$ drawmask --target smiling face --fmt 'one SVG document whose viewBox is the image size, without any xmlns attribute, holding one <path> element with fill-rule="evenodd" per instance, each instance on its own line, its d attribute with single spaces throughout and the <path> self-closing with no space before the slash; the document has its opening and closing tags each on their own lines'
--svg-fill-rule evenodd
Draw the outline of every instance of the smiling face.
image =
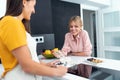
<svg viewBox="0 0 120 80">
<path fill-rule="evenodd" d="M 80 16 L 75 16 L 77 17 L 72 17 L 69 23 L 69 28 L 70 32 L 73 36 L 77 36 L 80 31 L 81 31 L 82 27 L 82 23 L 79 17 Z"/>
<path fill-rule="evenodd" d="M 69 26 L 70 33 L 74 36 L 77 36 L 78 34 L 81 30 L 81 29 L 80 25 L 76 22 L 72 21 Z"/>
<path fill-rule="evenodd" d="M 24 19 L 29 20 L 30 20 L 30 16 L 31 18 L 32 13 L 35 13 L 35 7 L 34 9 L 36 2 L 36 0 L 23 0 L 23 7 L 24 5 L 23 10 L 23 15 Z"/>
</svg>

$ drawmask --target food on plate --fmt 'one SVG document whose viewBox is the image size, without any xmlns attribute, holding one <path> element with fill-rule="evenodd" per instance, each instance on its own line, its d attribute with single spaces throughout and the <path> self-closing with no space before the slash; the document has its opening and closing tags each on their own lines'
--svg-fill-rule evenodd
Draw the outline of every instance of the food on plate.
<svg viewBox="0 0 120 80">
<path fill-rule="evenodd" d="M 43 49 L 42 55 L 46 58 L 49 59 L 55 58 L 56 57 L 52 54 L 55 52 L 59 51 L 59 49 L 57 48 L 55 48 L 51 50 L 49 49 Z"/>
<path fill-rule="evenodd" d="M 57 48 L 54 48 L 53 51 L 56 52 L 60 49 Z"/>
<path fill-rule="evenodd" d="M 45 50 L 45 52 L 43 53 L 47 54 L 51 54 L 51 51 L 49 50 Z"/>
<path fill-rule="evenodd" d="M 88 58 L 87 60 L 94 63 L 102 63 L 103 61 L 99 59 L 93 58 Z"/>
<path fill-rule="evenodd" d="M 47 49 L 46 51 L 45 49 L 43 53 L 42 51 L 42 54 L 45 58 L 50 59 L 51 58 L 55 58 L 55 56 L 53 55 L 51 50 Z"/>
</svg>

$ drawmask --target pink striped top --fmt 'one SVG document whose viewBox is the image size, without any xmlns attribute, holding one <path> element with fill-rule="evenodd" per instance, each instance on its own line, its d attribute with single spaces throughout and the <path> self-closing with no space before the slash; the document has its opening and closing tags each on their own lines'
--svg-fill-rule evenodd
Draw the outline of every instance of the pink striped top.
<svg viewBox="0 0 120 80">
<path fill-rule="evenodd" d="M 63 51 L 66 56 L 68 54 L 66 53 L 73 52 L 83 52 L 87 55 L 90 56 L 92 52 L 92 47 L 89 37 L 88 32 L 84 30 L 81 30 L 79 34 L 77 35 L 76 40 L 75 42 L 75 38 L 74 40 L 73 35 L 69 32 L 70 33 L 66 33 L 65 38 L 64 44 L 62 49 L 62 53 Z"/>
</svg>

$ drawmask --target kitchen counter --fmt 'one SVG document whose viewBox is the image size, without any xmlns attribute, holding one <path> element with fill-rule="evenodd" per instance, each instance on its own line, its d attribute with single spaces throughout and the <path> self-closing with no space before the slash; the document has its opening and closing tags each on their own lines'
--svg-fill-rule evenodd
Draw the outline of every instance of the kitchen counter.
<svg viewBox="0 0 120 80">
<path fill-rule="evenodd" d="M 113 76 L 113 79 L 106 79 L 109 80 L 120 80 L 120 75 L 119 77 L 120 71 L 120 61 L 118 60 L 107 59 L 101 58 L 97 58 L 95 59 L 99 59 L 103 61 L 102 63 L 93 63 L 86 61 L 86 60 L 91 57 L 87 57 L 73 56 L 67 56 L 72 59 L 71 60 L 70 64 L 67 65 L 67 67 L 74 66 L 72 65 L 79 64 L 85 64 L 90 65 L 96 67 L 101 71 L 109 74 Z M 61 77 L 45 77 L 44 75 L 43 80 L 75 80 L 73 79 L 78 80 L 90 80 L 83 77 L 78 76 L 67 73 L 65 76 Z M 44 56 L 41 55 L 37 57 L 44 62 L 50 62 L 58 59 L 46 59 L 42 57 Z M 0 76 L 4 70 L 3 69 L 2 65 L 0 63 Z"/>
<path fill-rule="evenodd" d="M 120 80 L 119 73 L 120 75 L 120 61 L 118 60 L 107 59 L 101 58 L 95 58 L 101 60 L 104 62 L 100 63 L 95 63 L 87 61 L 88 58 L 92 58 L 91 57 L 87 57 L 73 56 L 67 56 L 71 58 L 71 60 L 70 64 L 68 64 L 69 67 L 74 65 L 77 64 L 85 64 L 90 65 L 94 67 L 97 67 L 101 72 L 106 73 L 113 76 L 113 79 L 110 80 Z M 42 61 L 47 62 L 52 61 L 57 59 L 46 59 L 40 58 L 43 56 L 39 56 L 39 57 Z M 63 78 L 67 76 L 68 79 L 66 80 L 71 80 L 69 78 L 70 76 L 69 75 L 65 75 L 64 77 L 63 75 Z"/>
<path fill-rule="evenodd" d="M 119 60 L 107 59 L 101 58 L 97 58 L 95 59 L 99 59 L 103 61 L 102 63 L 96 63 L 88 62 L 87 59 L 92 57 L 87 57 L 73 56 L 67 56 L 71 58 L 71 66 L 73 66 L 73 65 L 82 63 L 85 64 L 90 65 L 101 68 L 112 69 L 113 70 L 120 71 L 120 61 Z M 44 59 L 42 58 L 41 60 L 45 62 L 50 62 L 54 60 L 57 60 L 55 59 Z M 40 59 L 41 57 L 43 56 L 39 56 Z"/>
</svg>

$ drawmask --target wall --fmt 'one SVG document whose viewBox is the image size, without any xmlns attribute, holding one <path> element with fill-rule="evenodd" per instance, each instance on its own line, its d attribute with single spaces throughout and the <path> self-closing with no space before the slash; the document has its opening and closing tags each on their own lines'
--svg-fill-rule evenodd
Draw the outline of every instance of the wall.
<svg viewBox="0 0 120 80">
<path fill-rule="evenodd" d="M 110 0 L 87 0 L 89 1 L 102 4 L 106 5 L 110 5 Z"/>
<path fill-rule="evenodd" d="M 120 3 L 119 5 L 120 1 L 120 0 L 111 0 L 111 6 L 108 8 L 107 9 L 111 8 L 113 10 L 120 10 Z"/>
<path fill-rule="evenodd" d="M 4 16 L 6 9 L 6 0 L 0 0 L 0 17 Z"/>
<path fill-rule="evenodd" d="M 111 0 L 109 7 L 103 8 L 99 10 L 102 11 L 102 10 L 105 11 L 103 10 L 111 11 L 109 10 L 113 11 L 111 10 L 115 11 L 120 10 L 120 4 L 119 6 L 120 0 Z M 100 13 L 101 13 L 102 12 L 100 12 Z"/>
</svg>

